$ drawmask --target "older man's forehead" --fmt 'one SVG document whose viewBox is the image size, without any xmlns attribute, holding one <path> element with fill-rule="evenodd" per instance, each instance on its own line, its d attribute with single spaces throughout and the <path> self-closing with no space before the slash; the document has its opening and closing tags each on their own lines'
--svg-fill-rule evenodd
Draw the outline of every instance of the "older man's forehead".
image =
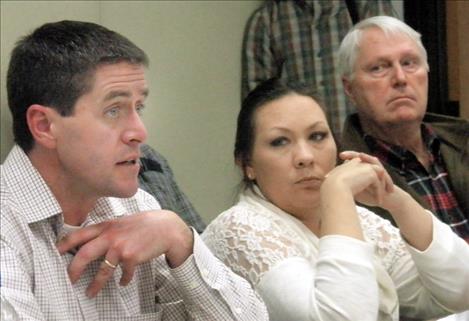
<svg viewBox="0 0 469 321">
<path fill-rule="evenodd" d="M 391 52 L 393 49 L 408 52 L 409 54 L 413 52 L 419 55 L 423 55 L 422 54 L 419 49 L 417 42 L 413 39 L 407 35 L 403 33 L 386 33 L 378 28 L 374 28 L 365 31 L 362 36 L 359 46 L 358 55 L 363 54 L 366 48 L 367 53 L 375 54 L 378 55 L 383 51 Z"/>
</svg>

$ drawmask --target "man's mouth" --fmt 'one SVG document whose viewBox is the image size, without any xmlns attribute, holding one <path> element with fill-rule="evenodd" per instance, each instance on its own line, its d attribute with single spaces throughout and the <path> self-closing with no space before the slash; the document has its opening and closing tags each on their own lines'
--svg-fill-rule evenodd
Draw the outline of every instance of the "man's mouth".
<svg viewBox="0 0 469 321">
<path fill-rule="evenodd" d="M 122 161 L 123 162 L 118 162 L 117 165 L 133 165 L 137 164 L 137 160 L 133 159 L 132 160 Z"/>
</svg>

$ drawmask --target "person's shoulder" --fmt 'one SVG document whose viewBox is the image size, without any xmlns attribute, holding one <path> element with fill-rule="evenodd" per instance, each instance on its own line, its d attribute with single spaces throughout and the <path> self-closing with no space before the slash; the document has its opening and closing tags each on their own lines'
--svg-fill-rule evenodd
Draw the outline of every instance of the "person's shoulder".
<svg viewBox="0 0 469 321">
<path fill-rule="evenodd" d="M 254 26 L 258 27 L 259 24 L 263 24 L 268 25 L 275 21 L 278 15 L 279 10 L 279 6 L 281 1 L 275 0 L 271 0 L 269 1 L 265 1 L 258 6 L 252 13 L 248 21 L 247 25 L 254 28 Z M 282 6 L 296 6 L 296 1 L 292 2 L 284 2 Z"/>
<path fill-rule="evenodd" d="M 222 228 L 229 226 L 233 224 L 239 224 L 245 221 L 250 214 L 254 214 L 251 208 L 247 204 L 242 202 L 239 202 L 227 209 L 222 212 L 213 219 L 207 227 L 207 229 L 212 228 L 214 226 L 218 226 Z"/>
<path fill-rule="evenodd" d="M 153 148 L 146 144 L 142 144 L 140 148 L 140 159 L 139 159 L 141 167 L 138 176 L 141 189 L 142 188 L 145 190 L 153 193 L 153 190 L 161 188 L 165 186 L 162 182 L 169 184 L 173 180 L 172 175 L 173 177 L 172 171 L 167 160 L 161 153 L 157 151 Z"/>
<path fill-rule="evenodd" d="M 5 185 L 2 178 L 0 198 L 1 210 L 0 215 L 2 242 L 6 242 L 12 246 L 19 246 L 24 243 L 24 239 L 28 239 L 29 223 L 23 210 L 21 204 L 20 205 Z"/>
<path fill-rule="evenodd" d="M 463 118 L 433 113 L 426 113 L 423 119 L 424 123 L 428 123 L 433 125 L 450 126 L 469 126 L 469 121 Z"/>
<path fill-rule="evenodd" d="M 469 121 L 462 118 L 436 114 L 431 113 L 427 113 L 424 119 L 424 123 L 431 126 L 435 131 L 439 137 L 446 141 L 453 143 L 461 142 L 463 146 L 468 139 L 469 125 Z"/>
<path fill-rule="evenodd" d="M 2 228 L 2 236 L 4 231 L 4 227 L 11 224 L 12 226 L 17 225 L 21 225 L 22 221 L 26 222 L 24 215 L 21 215 L 21 204 L 18 203 L 9 187 L 4 175 L 1 175 L 0 176 L 0 199 L 1 207 L 0 216 L 0 220 Z M 4 166 L 0 165 L 0 170 L 3 174 Z"/>
<path fill-rule="evenodd" d="M 226 210 L 221 213 L 209 223 L 203 234 L 207 234 L 215 231 L 228 230 L 241 230 L 245 227 L 249 227 L 249 229 L 257 230 L 262 229 L 272 229 L 275 224 L 274 217 L 261 208 L 247 202 L 241 198 L 235 205 Z"/>
<path fill-rule="evenodd" d="M 147 144 L 141 144 L 140 148 L 141 156 L 142 157 L 150 158 L 161 159 L 166 160 L 164 156 L 154 148 Z"/>
</svg>

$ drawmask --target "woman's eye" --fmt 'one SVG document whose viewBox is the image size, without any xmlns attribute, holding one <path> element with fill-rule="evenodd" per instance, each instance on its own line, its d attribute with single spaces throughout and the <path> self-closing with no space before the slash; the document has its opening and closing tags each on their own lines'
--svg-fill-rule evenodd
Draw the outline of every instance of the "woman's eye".
<svg viewBox="0 0 469 321">
<path fill-rule="evenodd" d="M 310 135 L 310 140 L 318 142 L 322 141 L 327 137 L 329 133 L 324 131 L 325 132 L 315 132 Z"/>
<path fill-rule="evenodd" d="M 119 116 L 120 108 L 118 107 L 114 107 L 109 109 L 104 113 L 111 118 L 117 118 Z"/>
<path fill-rule="evenodd" d="M 280 137 L 275 139 L 270 142 L 270 145 L 274 147 L 282 146 L 288 143 L 288 142 L 287 138 L 283 137 Z"/>
</svg>

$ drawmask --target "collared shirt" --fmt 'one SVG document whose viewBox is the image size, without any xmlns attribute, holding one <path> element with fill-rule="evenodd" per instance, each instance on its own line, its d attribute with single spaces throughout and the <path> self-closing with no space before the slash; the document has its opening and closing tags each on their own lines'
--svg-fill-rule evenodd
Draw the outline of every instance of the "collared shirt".
<svg viewBox="0 0 469 321">
<path fill-rule="evenodd" d="M 163 255 L 138 266 L 133 279 L 129 285 L 123 287 L 118 284 L 123 272 L 119 266 L 115 271 L 112 278 L 95 298 L 86 298 L 85 290 L 99 269 L 100 259 L 91 263 L 77 283 L 71 284 L 67 272 L 67 267 L 73 258 L 73 254 L 60 255 L 55 245 L 63 227 L 63 216 L 60 207 L 49 188 L 21 149 L 15 146 L 1 167 L 1 289 L 2 299 L 8 302 L 21 319 L 36 320 L 163 320 L 169 321 L 192 320 L 268 320 L 265 307 L 244 279 L 237 276 L 215 258 L 195 233 L 193 253 L 182 265 L 175 269 L 169 268 Z M 155 199 L 140 189 L 135 196 L 127 199 L 101 198 L 85 222 L 85 226 L 116 218 L 141 211 L 160 208 Z"/>
<path fill-rule="evenodd" d="M 176 182 L 172 171 L 166 159 L 159 153 L 147 145 L 142 145 L 140 150 L 142 154 L 140 160 L 142 166 L 138 177 L 140 186 L 144 190 L 154 196 L 163 209 L 167 209 L 172 211 L 179 215 L 188 225 L 194 227 L 198 233 L 202 233 L 206 225 L 186 195 L 181 190 Z"/>
<path fill-rule="evenodd" d="M 273 77 L 279 77 L 289 82 L 301 82 L 312 86 L 324 101 L 327 116 L 332 129 L 339 136 L 347 115 L 353 111 L 352 104 L 346 100 L 340 74 L 338 70 L 338 49 L 343 38 L 352 26 L 352 22 L 345 0 L 337 1 L 289 1 L 268 1 L 251 15 L 245 30 L 242 54 L 242 99 L 261 82 Z M 378 15 L 394 15 L 390 0 L 362 0 L 356 2 L 357 11 L 360 19 Z"/>
<path fill-rule="evenodd" d="M 413 153 L 402 147 L 391 144 L 375 138 L 368 134 L 364 134 L 364 139 L 374 156 L 378 157 L 380 161 L 394 168 L 401 176 L 405 177 L 406 182 L 420 195 L 430 204 L 433 211 L 439 218 L 443 222 L 451 226 L 454 232 L 469 243 L 469 220 L 465 218 L 463 213 L 459 206 L 451 186 L 445 164 L 440 152 L 440 142 L 437 136 L 429 125 L 422 124 L 422 136 L 425 146 L 429 153 L 430 157 L 430 163 L 427 169 L 421 164 Z"/>
</svg>

